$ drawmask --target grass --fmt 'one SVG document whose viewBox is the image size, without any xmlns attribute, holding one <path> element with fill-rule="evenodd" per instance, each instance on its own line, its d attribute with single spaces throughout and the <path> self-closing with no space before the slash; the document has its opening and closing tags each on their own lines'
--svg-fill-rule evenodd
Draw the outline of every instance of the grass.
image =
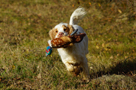
<svg viewBox="0 0 136 90">
<path fill-rule="evenodd" d="M 119 0 L 121 1 L 114 0 L 110 1 L 104 0 L 91 0 L 93 1 L 85 0 L 66 1 L 62 0 L 52 0 L 48 1 L 44 0 L 33 0 L 35 1 L 27 0 L 1 0 L 0 7 L 0 58 L 0 88 L 4 90 L 7 89 L 70 89 L 79 89 L 102 90 L 111 90 L 109 89 L 118 90 L 135 90 L 136 86 L 136 28 L 135 24 L 136 14 L 133 7 L 133 0 Z M 85 7 L 88 13 L 86 16 L 79 24 L 86 31 L 89 38 L 89 54 L 87 55 L 90 71 L 90 75 L 92 79 L 89 83 L 82 82 L 82 74 L 77 77 L 72 76 L 66 71 L 65 67 L 60 58 L 55 48 L 51 56 L 45 57 L 45 50 L 47 46 L 47 40 L 50 39 L 48 34 L 49 30 L 57 24 L 61 22 L 69 22 L 69 18 L 72 12 L 79 6 Z"/>
</svg>

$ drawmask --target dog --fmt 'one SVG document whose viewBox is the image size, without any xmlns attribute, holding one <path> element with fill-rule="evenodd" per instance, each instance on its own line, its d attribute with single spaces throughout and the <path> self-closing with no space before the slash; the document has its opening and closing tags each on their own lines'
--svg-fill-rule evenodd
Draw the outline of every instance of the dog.
<svg viewBox="0 0 136 90">
<path fill-rule="evenodd" d="M 77 76 L 82 71 L 83 71 L 84 79 L 90 79 L 89 73 L 88 62 L 86 56 L 88 53 L 88 39 L 87 34 L 80 43 L 74 43 L 69 45 L 71 46 L 64 48 L 59 48 L 57 49 L 62 61 L 65 65 L 68 71 L 73 73 L 73 74 Z M 72 14 L 70 18 L 69 24 L 65 23 L 60 23 L 54 27 L 54 28 L 49 31 L 49 35 L 51 39 L 51 40 L 48 41 L 49 46 L 51 46 L 52 48 L 51 41 L 52 39 L 53 41 L 53 39 L 62 37 L 70 35 L 74 30 L 78 29 L 78 32 L 77 30 L 76 34 L 85 33 L 85 32 L 81 26 L 77 25 L 82 18 L 86 15 L 86 12 L 84 8 L 80 7 L 76 9 Z M 65 42 L 65 39 L 64 40 Z"/>
</svg>

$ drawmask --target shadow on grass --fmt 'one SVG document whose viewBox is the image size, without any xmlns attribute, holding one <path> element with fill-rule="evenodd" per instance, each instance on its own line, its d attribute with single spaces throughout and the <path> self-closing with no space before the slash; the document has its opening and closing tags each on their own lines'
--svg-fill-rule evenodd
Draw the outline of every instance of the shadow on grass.
<svg viewBox="0 0 136 90">
<path fill-rule="evenodd" d="M 136 57 L 130 57 L 132 58 L 128 58 L 122 61 L 117 63 L 106 72 L 107 71 L 101 71 L 94 73 L 91 74 L 90 77 L 93 78 L 101 77 L 103 75 L 112 75 L 113 74 L 122 75 L 133 76 L 131 77 L 136 78 Z"/>
</svg>

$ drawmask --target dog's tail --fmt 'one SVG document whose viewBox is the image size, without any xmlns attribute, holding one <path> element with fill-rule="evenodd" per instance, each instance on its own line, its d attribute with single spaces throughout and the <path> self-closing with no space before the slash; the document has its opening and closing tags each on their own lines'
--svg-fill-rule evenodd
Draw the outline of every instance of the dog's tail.
<svg viewBox="0 0 136 90">
<path fill-rule="evenodd" d="M 76 9 L 72 14 L 70 18 L 70 20 L 69 24 L 72 25 L 78 24 L 81 19 L 86 15 L 86 12 L 84 8 L 80 7 Z"/>
</svg>

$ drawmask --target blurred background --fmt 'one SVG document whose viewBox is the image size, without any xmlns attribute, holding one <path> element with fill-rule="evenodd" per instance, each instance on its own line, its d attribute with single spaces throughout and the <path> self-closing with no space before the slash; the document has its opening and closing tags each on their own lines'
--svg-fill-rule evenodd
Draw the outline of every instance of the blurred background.
<svg viewBox="0 0 136 90">
<path fill-rule="evenodd" d="M 116 90 L 136 90 L 136 4 L 135 0 L 71 0 L 67 1 L 63 0 L 1 0 L 0 5 L 0 88 L 4 90 L 7 89 L 87 89 L 94 90 L 98 89 L 103 90 L 107 90 L 111 89 Z M 84 83 L 82 80 L 82 74 L 76 78 L 68 73 L 58 54 L 54 48 L 51 56 L 45 57 L 46 46 L 48 46 L 47 41 L 50 39 L 48 33 L 53 27 L 61 22 L 69 23 L 70 16 L 77 7 L 81 6 L 85 8 L 87 12 L 87 14 L 83 20 L 78 24 L 83 28 L 87 34 L 89 38 L 89 54 L 87 55 L 89 68 L 90 68 L 90 76 L 92 80 L 88 83 Z"/>
</svg>

